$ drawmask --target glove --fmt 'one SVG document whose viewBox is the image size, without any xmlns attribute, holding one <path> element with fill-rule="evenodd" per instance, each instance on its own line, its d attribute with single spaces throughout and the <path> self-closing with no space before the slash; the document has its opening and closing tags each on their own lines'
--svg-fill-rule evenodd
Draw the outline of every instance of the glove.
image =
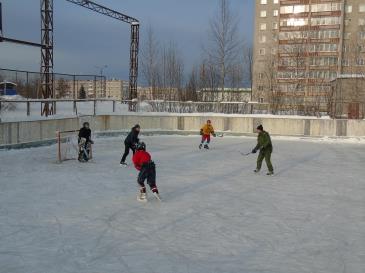
<svg viewBox="0 0 365 273">
<path fill-rule="evenodd" d="M 254 149 L 252 150 L 252 154 L 255 154 L 257 151 L 258 150 Z"/>
<path fill-rule="evenodd" d="M 200 135 L 203 135 L 203 130 L 200 130 Z"/>
</svg>

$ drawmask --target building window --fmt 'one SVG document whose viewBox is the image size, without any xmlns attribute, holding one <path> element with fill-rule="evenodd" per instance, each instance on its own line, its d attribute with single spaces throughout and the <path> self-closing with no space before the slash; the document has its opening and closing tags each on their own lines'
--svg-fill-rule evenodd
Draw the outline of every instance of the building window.
<svg viewBox="0 0 365 273">
<path fill-rule="evenodd" d="M 272 28 L 275 30 L 279 29 L 278 28 L 278 23 L 275 22 L 272 24 Z"/>
<path fill-rule="evenodd" d="M 348 26 L 349 25 L 351 20 L 349 19 L 345 19 L 344 22 L 345 26 Z"/>
<path fill-rule="evenodd" d="M 277 10 L 273 10 L 273 16 L 276 17 L 279 15 L 279 11 Z"/>
<path fill-rule="evenodd" d="M 264 5 L 268 4 L 267 3 L 267 0 L 261 0 L 261 4 Z"/>
<path fill-rule="evenodd" d="M 260 43 L 266 43 L 266 36 L 264 35 L 263 34 L 260 38 Z"/>
<path fill-rule="evenodd" d="M 261 48 L 260 50 L 259 48 L 259 55 L 263 56 L 264 54 L 265 56 L 266 52 L 265 48 Z"/>
<path fill-rule="evenodd" d="M 365 39 L 365 32 L 363 31 L 364 32 L 359 32 L 359 38 L 361 39 Z"/>
<path fill-rule="evenodd" d="M 265 17 L 267 16 L 267 12 L 264 10 L 260 12 L 260 17 L 264 18 Z"/>
<path fill-rule="evenodd" d="M 267 28 L 267 24 L 265 23 L 261 23 L 260 26 L 260 30 L 266 30 Z"/>
<path fill-rule="evenodd" d="M 276 53 L 276 49 L 275 48 L 271 48 L 271 54 L 275 55 Z"/>
<path fill-rule="evenodd" d="M 359 19 L 359 26 L 364 26 L 365 24 L 365 19 Z"/>
<path fill-rule="evenodd" d="M 278 4 L 279 2 L 279 0 L 273 0 L 273 4 Z"/>
<path fill-rule="evenodd" d="M 263 79 L 264 78 L 264 74 L 263 73 L 259 73 L 258 76 L 259 79 Z"/>
<path fill-rule="evenodd" d="M 350 66 L 350 61 L 347 59 L 343 59 L 342 62 L 342 66 Z"/>
<path fill-rule="evenodd" d="M 345 33 L 344 34 L 344 39 L 350 39 L 351 35 L 352 34 L 347 32 Z"/>
<path fill-rule="evenodd" d="M 352 5 L 346 5 L 345 9 L 346 13 L 352 13 Z"/>
<path fill-rule="evenodd" d="M 365 59 L 357 59 L 357 65 L 360 66 L 365 66 Z"/>
<path fill-rule="evenodd" d="M 304 26 L 308 25 L 308 18 L 288 18 L 280 20 L 280 26 L 285 27 L 295 27 Z"/>
<path fill-rule="evenodd" d="M 262 98 L 259 98 L 259 103 L 264 103 L 264 98 L 260 97 Z M 263 87 L 262 90 L 263 92 Z"/>
<path fill-rule="evenodd" d="M 360 4 L 359 7 L 359 12 L 365 12 L 365 4 Z"/>
</svg>

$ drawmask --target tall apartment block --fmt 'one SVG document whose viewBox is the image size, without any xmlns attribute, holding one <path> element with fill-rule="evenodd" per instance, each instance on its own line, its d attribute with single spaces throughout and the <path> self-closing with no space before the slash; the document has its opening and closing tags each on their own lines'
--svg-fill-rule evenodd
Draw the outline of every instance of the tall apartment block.
<svg viewBox="0 0 365 273">
<path fill-rule="evenodd" d="M 331 81 L 342 75 L 365 75 L 365 0 L 256 0 L 255 22 L 253 88 L 253 99 L 262 102 L 270 103 L 272 111 L 283 111 L 310 112 L 314 111 L 327 112 L 331 98 Z"/>
</svg>

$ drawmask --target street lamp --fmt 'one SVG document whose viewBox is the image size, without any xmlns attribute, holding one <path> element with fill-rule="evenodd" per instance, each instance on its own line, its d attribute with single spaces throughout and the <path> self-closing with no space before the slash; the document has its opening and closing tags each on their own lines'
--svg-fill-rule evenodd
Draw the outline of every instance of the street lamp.
<svg viewBox="0 0 365 273">
<path fill-rule="evenodd" d="M 104 69 L 108 68 L 108 65 L 104 65 L 102 66 L 95 66 L 96 69 L 100 69 L 100 75 L 102 84 L 101 89 L 102 97 L 106 97 L 106 77 L 103 85 L 103 73 Z"/>
</svg>

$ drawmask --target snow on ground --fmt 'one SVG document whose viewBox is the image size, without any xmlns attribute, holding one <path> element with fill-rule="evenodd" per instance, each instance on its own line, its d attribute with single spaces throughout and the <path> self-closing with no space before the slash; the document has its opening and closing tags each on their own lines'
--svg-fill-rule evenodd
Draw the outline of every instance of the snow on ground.
<svg viewBox="0 0 365 273">
<path fill-rule="evenodd" d="M 332 143 L 301 142 L 275 139 L 273 161 L 277 176 L 267 178 L 264 173 L 255 176 L 252 171 L 255 166 L 255 156 L 242 157 L 237 150 L 250 151 L 256 139 L 228 137 L 213 139 L 211 151 L 199 151 L 197 147 L 199 137 L 156 136 L 144 138 L 157 164 L 158 183 L 163 200 L 161 204 L 152 199 L 146 205 L 136 201 L 136 171 L 131 167 L 119 168 L 121 140 L 117 138 L 96 139 L 94 162 L 85 164 L 72 161 L 55 164 L 55 146 L 0 152 L 0 272 L 13 273 L 23 272 L 72 273 L 150 272 L 167 273 L 240 273 L 244 272 L 277 273 L 365 273 L 365 187 L 364 176 L 365 149 L 363 145 Z"/>
<path fill-rule="evenodd" d="M 4 104 L 0 113 L 0 121 L 5 122 L 28 121 L 51 119 L 67 118 L 86 115 L 93 115 L 94 111 L 93 101 L 89 101 L 77 102 L 77 113 L 73 111 L 73 102 L 57 102 L 56 115 L 49 116 L 47 117 L 41 116 L 41 102 L 30 102 L 30 116 L 27 116 L 26 101 L 25 99 L 24 102 L 14 102 L 2 103 Z M 314 116 L 284 115 L 262 114 L 234 114 L 212 113 L 207 112 L 205 113 L 179 113 L 157 112 L 153 112 L 152 106 L 145 102 L 141 102 L 138 106 L 139 112 L 128 112 L 128 104 L 124 104 L 117 101 L 115 105 L 115 112 L 113 112 L 112 101 L 97 101 L 96 108 L 96 115 L 146 115 L 147 112 L 149 116 L 174 116 L 178 115 L 183 116 L 230 117 L 243 117 L 266 118 L 277 118 L 300 119 L 329 119 L 329 116 L 323 116 L 319 118 Z"/>
<path fill-rule="evenodd" d="M 56 106 L 57 114 L 47 117 L 41 115 L 41 111 L 42 107 L 40 102 L 30 102 L 30 116 L 27 116 L 26 101 L 25 99 L 23 103 L 17 102 L 18 103 L 10 102 L 6 103 L 6 107 L 0 112 L 0 120 L 3 122 L 28 121 L 49 119 L 62 118 L 67 118 L 86 115 L 93 115 L 94 111 L 94 106 L 92 101 L 77 102 L 77 113 L 73 111 L 73 102 L 58 102 Z M 116 102 L 115 107 L 115 111 L 113 114 L 113 107 L 112 101 L 97 101 L 96 112 L 97 115 L 125 114 L 128 110 L 128 105 Z"/>
</svg>

